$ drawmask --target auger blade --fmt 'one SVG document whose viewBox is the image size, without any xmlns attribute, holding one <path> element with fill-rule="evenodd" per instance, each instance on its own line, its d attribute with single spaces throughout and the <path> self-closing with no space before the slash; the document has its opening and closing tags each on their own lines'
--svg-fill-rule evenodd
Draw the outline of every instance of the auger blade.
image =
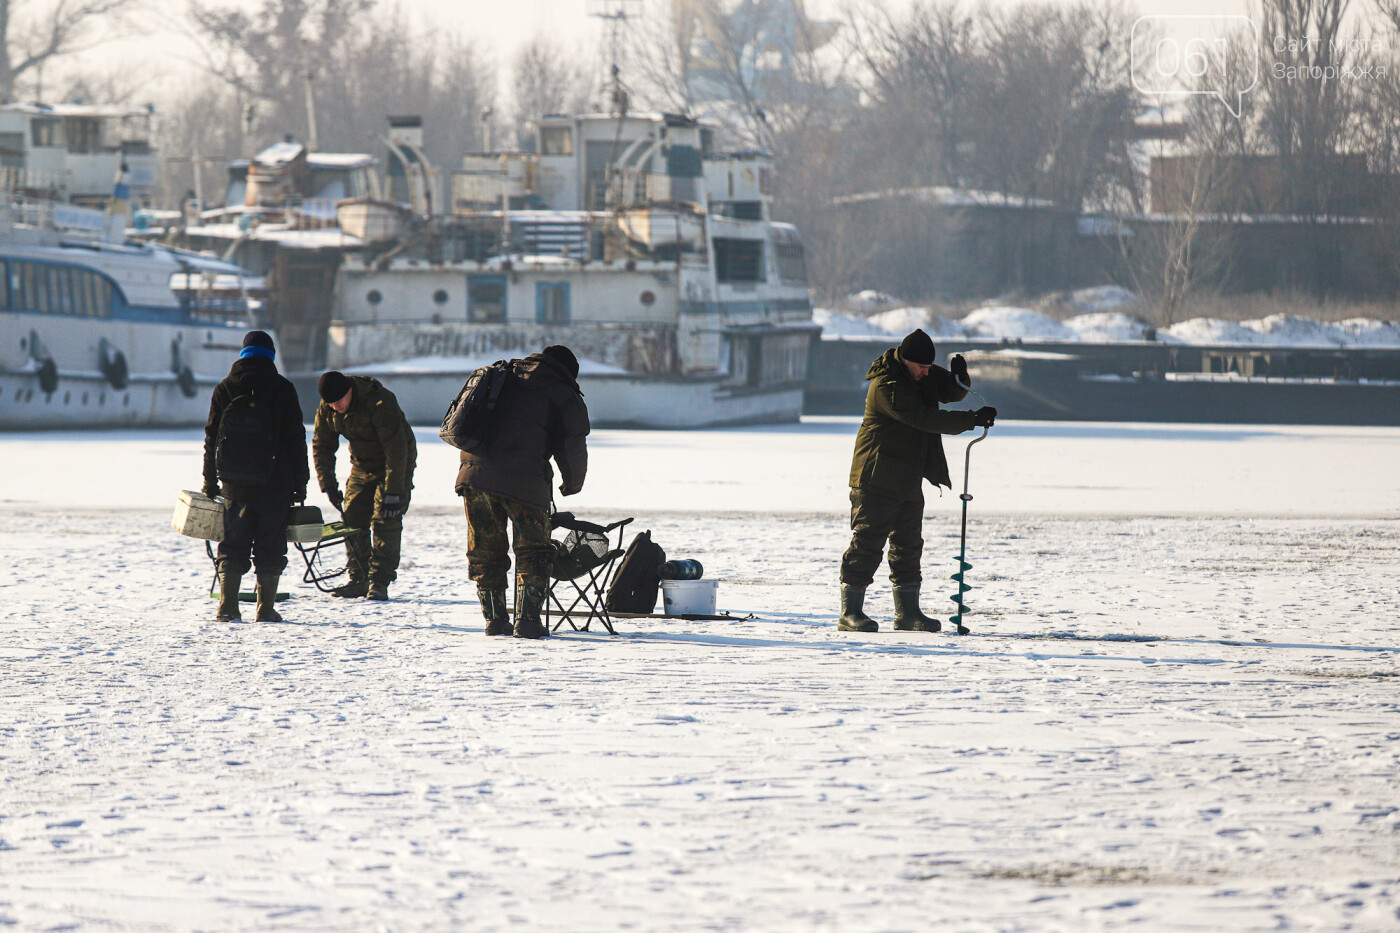
<svg viewBox="0 0 1400 933">
<path fill-rule="evenodd" d="M 959 571 L 962 572 L 972 568 L 972 564 L 960 557 L 956 560 L 959 565 Z"/>
</svg>

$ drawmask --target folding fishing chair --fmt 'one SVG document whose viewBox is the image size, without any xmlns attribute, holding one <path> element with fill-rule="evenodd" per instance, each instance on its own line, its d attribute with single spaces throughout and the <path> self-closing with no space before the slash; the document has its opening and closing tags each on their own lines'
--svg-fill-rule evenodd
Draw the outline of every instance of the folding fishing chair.
<svg viewBox="0 0 1400 933">
<path fill-rule="evenodd" d="M 574 631 L 589 631 L 589 626 L 594 619 L 600 621 L 609 634 L 616 634 L 606 603 L 606 592 L 618 567 L 618 560 L 625 552 L 622 546 L 623 528 L 634 520 L 630 517 L 604 526 L 578 519 L 570 512 L 556 512 L 551 519 L 552 528 L 566 529 L 569 533 L 561 540 L 553 540 L 555 550 L 551 575 L 552 579 L 546 613 L 560 617 L 550 630 L 555 632 L 566 620 Z M 616 531 L 615 545 L 608 537 Z M 565 586 L 572 587 L 572 595 Z"/>
<path fill-rule="evenodd" d="M 347 573 L 350 560 L 348 546 L 346 548 L 344 565 L 330 570 L 323 559 L 323 551 L 338 545 L 346 546 L 349 539 L 370 534 L 369 529 L 350 528 L 339 520 L 323 524 L 320 538 L 312 542 L 292 541 L 293 545 L 301 555 L 306 567 L 302 582 L 314 584 L 320 592 L 331 593 L 335 588 L 328 583 Z"/>
</svg>

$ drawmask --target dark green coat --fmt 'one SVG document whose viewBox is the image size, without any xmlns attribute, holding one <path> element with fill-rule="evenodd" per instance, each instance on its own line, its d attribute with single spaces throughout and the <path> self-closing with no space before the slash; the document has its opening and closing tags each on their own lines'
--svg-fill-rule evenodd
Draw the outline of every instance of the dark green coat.
<svg viewBox="0 0 1400 933">
<path fill-rule="evenodd" d="M 909 501 L 919 501 L 922 497 L 921 482 L 926 479 L 935 485 L 952 486 L 940 435 L 964 433 L 974 427 L 972 412 L 940 410 L 939 403 L 960 402 L 968 393 L 945 368 L 934 365 L 923 380 L 915 382 L 895 349 L 890 349 L 874 362 L 865 376 L 869 384 L 863 421 L 858 432 L 850 475 L 850 486 Z"/>
<path fill-rule="evenodd" d="M 402 496 L 412 487 L 412 477 L 416 462 L 416 443 L 413 432 L 401 410 L 393 393 L 372 377 L 350 376 L 353 390 L 352 402 L 345 413 L 338 413 L 326 402 L 321 402 L 316 411 L 312 446 L 314 463 L 320 487 L 325 493 L 338 488 L 335 461 L 340 436 L 346 437 L 349 443 L 352 469 L 375 477 L 383 484 L 384 493 Z"/>
</svg>

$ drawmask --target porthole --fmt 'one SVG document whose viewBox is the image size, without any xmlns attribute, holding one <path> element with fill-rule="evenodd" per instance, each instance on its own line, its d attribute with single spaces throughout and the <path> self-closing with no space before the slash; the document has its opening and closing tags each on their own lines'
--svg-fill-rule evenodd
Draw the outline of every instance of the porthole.
<svg viewBox="0 0 1400 933">
<path fill-rule="evenodd" d="M 642 305 L 647 306 L 651 306 L 656 301 L 656 295 L 650 290 L 645 290 L 640 293 L 639 299 Z"/>
<path fill-rule="evenodd" d="M 376 289 L 371 289 L 366 296 L 366 301 L 372 306 L 376 306 L 382 302 L 383 297 L 381 292 Z"/>
<path fill-rule="evenodd" d="M 447 291 L 442 289 L 438 289 L 432 294 L 432 299 L 435 304 L 442 305 L 446 304 L 449 298 Z"/>
</svg>

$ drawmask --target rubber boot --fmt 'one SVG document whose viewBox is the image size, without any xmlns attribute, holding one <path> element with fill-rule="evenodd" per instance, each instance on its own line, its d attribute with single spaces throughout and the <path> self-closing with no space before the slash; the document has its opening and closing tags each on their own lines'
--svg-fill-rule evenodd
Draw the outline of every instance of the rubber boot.
<svg viewBox="0 0 1400 933">
<path fill-rule="evenodd" d="M 216 616 L 216 622 L 242 622 L 239 604 L 239 594 L 241 583 L 242 575 L 225 570 L 219 574 L 220 588 L 220 596 Z"/>
<path fill-rule="evenodd" d="M 863 613 L 863 604 L 866 588 L 841 584 L 841 615 L 838 625 L 838 630 L 843 631 L 878 632 L 878 624 Z"/>
<path fill-rule="evenodd" d="M 513 627 L 506 609 L 506 595 L 504 589 L 498 590 L 490 590 L 478 586 L 478 596 L 486 623 L 485 634 L 489 636 L 509 636 L 513 634 Z"/>
<path fill-rule="evenodd" d="M 517 596 L 514 632 L 515 637 L 537 639 L 548 635 L 549 631 L 541 619 L 541 612 L 546 595 L 546 589 L 542 586 L 530 584 L 517 587 Z"/>
<path fill-rule="evenodd" d="M 261 574 L 256 577 L 257 584 L 256 591 L 257 622 L 264 623 L 274 623 L 284 621 L 275 609 L 275 602 L 280 575 L 268 574 Z"/>
<path fill-rule="evenodd" d="M 896 585 L 893 589 L 895 611 L 894 628 L 901 631 L 940 632 L 941 622 L 923 614 L 918 605 L 920 588 L 918 584 Z"/>
</svg>

